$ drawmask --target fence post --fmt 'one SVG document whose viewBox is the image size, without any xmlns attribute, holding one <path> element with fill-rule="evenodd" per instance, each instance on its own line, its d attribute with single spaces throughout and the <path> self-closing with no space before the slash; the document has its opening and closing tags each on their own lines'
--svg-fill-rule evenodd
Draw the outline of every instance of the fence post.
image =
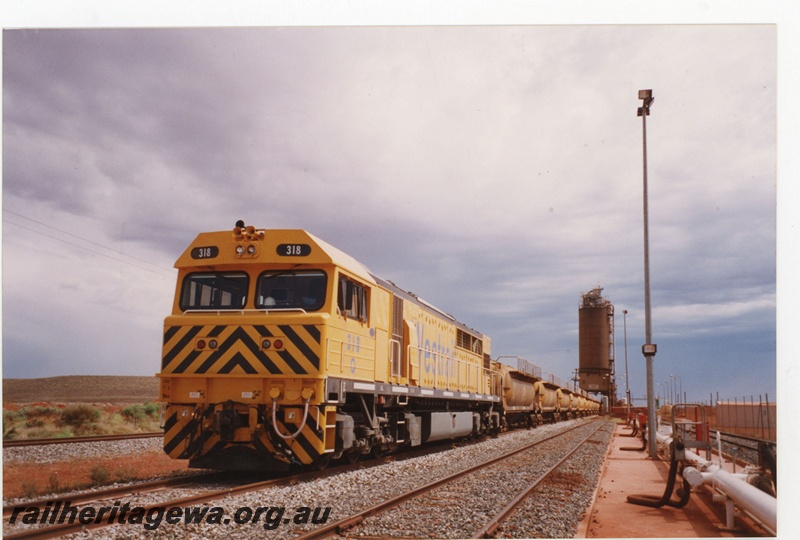
<svg viewBox="0 0 800 540">
<path fill-rule="evenodd" d="M 770 439 L 770 440 L 775 439 L 776 441 L 777 437 L 772 437 L 772 430 L 770 420 L 770 415 L 771 409 L 769 405 L 769 401 L 768 394 L 765 394 L 766 398 L 767 410 L 767 423 L 768 435 Z"/>
</svg>

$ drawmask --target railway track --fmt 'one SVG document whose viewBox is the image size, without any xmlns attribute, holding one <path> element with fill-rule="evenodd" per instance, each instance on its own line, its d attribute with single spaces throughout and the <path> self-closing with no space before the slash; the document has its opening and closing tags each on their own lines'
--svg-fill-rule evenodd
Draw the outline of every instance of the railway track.
<svg viewBox="0 0 800 540">
<path fill-rule="evenodd" d="M 555 464 L 534 479 L 525 490 L 518 494 L 484 524 L 473 531 L 471 537 L 480 538 L 491 536 L 526 498 L 607 424 L 600 419 L 588 424 L 580 424 L 572 428 L 452 474 L 374 505 L 361 511 L 315 529 L 294 540 L 308 540 L 326 538 L 338 534 L 351 533 L 360 537 L 373 538 L 392 536 L 408 537 L 408 531 L 389 531 L 383 528 L 379 533 L 374 525 L 365 531 L 357 531 L 353 529 L 365 525 L 368 519 L 374 521 L 388 514 L 390 510 L 414 502 L 407 510 L 410 519 L 421 522 L 420 516 L 426 516 L 425 509 L 446 501 L 456 506 L 470 506 L 464 495 L 473 490 L 469 486 L 459 489 L 455 484 L 482 474 L 497 474 L 496 470 L 500 468 L 518 475 L 521 467 L 544 445 L 560 441 L 575 431 L 590 431 L 577 444 L 571 445 Z M 452 535 L 452 531 L 427 531 L 422 532 L 425 538 Z M 391 520 L 402 521 L 402 517 L 393 516 Z M 495 472 L 487 472 L 491 468 Z"/>
<path fill-rule="evenodd" d="M 68 501 L 72 508 L 83 508 L 95 503 L 100 504 L 123 500 L 136 507 L 136 500 L 143 495 L 170 489 L 175 490 L 198 491 L 197 494 L 176 498 L 168 497 L 158 502 L 139 505 L 147 512 L 158 507 L 187 507 L 237 494 L 272 487 L 286 486 L 372 466 L 382 463 L 409 459 L 451 449 L 456 446 L 478 444 L 477 441 L 443 442 L 431 447 L 416 449 L 394 455 L 335 466 L 323 471 L 316 470 L 253 482 L 237 482 L 244 475 L 225 471 L 218 471 L 138 483 L 106 489 L 94 490 L 55 497 L 26 501 L 3 507 L 4 529 L 4 538 L 15 539 L 37 539 L 54 538 L 89 529 L 96 529 L 112 526 L 114 523 L 66 523 L 37 528 L 9 528 L 8 519 L 13 515 L 15 508 L 25 508 L 25 512 L 35 508 L 41 513 L 46 509 L 63 508 Z M 202 484 L 216 484 L 226 485 L 220 489 L 210 489 Z M 103 437 L 88 437 L 82 439 L 97 440 L 115 440 Z M 22 520 L 23 512 L 18 512 L 18 522 Z M 254 475 L 264 477 L 267 473 Z"/>
<path fill-rule="evenodd" d="M 230 477 L 230 473 L 225 471 L 194 475 L 182 478 L 149 482 L 118 488 L 30 502 L 19 505 L 27 510 L 33 507 L 43 510 L 47 508 L 56 508 L 56 503 L 69 501 L 72 507 L 85 507 L 92 503 L 108 502 L 111 498 L 117 501 L 127 498 L 131 499 L 145 492 L 151 492 L 168 488 L 193 490 L 198 492 L 187 496 L 175 498 L 169 497 L 154 503 L 145 504 L 129 503 L 130 507 L 141 507 L 145 515 L 157 508 L 183 508 L 219 499 L 236 494 L 259 490 L 269 487 L 282 486 L 317 478 L 327 473 L 315 471 L 277 478 L 243 483 L 218 489 L 208 489 L 201 484 Z M 7 539 L 26 540 L 55 538 L 88 530 L 94 530 L 112 526 L 118 523 L 113 520 L 96 522 L 82 523 L 77 520 L 73 523 L 49 524 L 43 527 L 25 529 L 13 532 L 8 529 L 4 530 L 3 538 Z M 13 514 L 15 508 L 4 508 L 4 519 Z"/>
<path fill-rule="evenodd" d="M 131 434 L 90 436 L 76 437 L 45 438 L 41 439 L 27 439 L 3 441 L 2 444 L 4 448 L 47 445 L 79 443 L 88 442 L 100 442 L 147 438 L 163 437 L 163 432 L 154 432 Z"/>
<path fill-rule="evenodd" d="M 777 446 L 776 441 L 747 436 L 734 433 L 720 431 L 715 429 L 710 429 L 708 434 L 712 454 L 719 455 L 721 449 L 723 459 L 734 464 L 734 473 L 737 467 L 745 468 L 750 465 L 763 466 L 770 471 L 773 481 L 777 487 L 777 470 L 776 466 Z M 684 428 L 691 438 L 695 438 L 696 427 L 691 425 Z"/>
<path fill-rule="evenodd" d="M 45 509 L 48 504 L 52 507 L 59 503 L 63 504 L 69 501 L 72 506 L 79 506 L 94 502 L 102 501 L 122 497 L 129 497 L 138 493 L 154 491 L 171 487 L 180 487 L 187 486 L 200 481 L 212 481 L 216 478 L 221 478 L 222 474 L 218 472 L 210 472 L 136 483 L 112 488 L 86 491 L 68 495 L 25 501 L 18 504 L 3 506 L 3 518 L 5 519 L 11 516 L 14 508 L 19 507 Z"/>
<path fill-rule="evenodd" d="M 600 425 L 576 445 L 542 475 L 519 494 L 496 514 L 491 520 L 474 534 L 472 538 L 492 538 L 505 529 L 516 530 L 523 530 L 522 524 L 513 523 L 515 517 L 523 513 L 536 516 L 537 512 L 530 513 L 520 512 L 527 505 L 533 507 L 532 500 L 537 494 L 545 498 L 561 499 L 565 487 L 567 492 L 571 491 L 571 484 L 582 480 L 572 471 L 563 471 L 574 455 L 590 444 L 596 444 L 600 442 L 595 437 L 604 426 Z M 530 521 L 527 517 L 524 521 Z"/>
<path fill-rule="evenodd" d="M 326 528 L 328 519 L 298 525 L 286 517 L 274 524 L 277 530 L 268 530 L 263 518 L 256 523 L 257 513 L 251 521 L 237 519 L 237 511 L 269 504 L 279 504 L 287 509 L 287 514 L 297 508 L 321 504 L 328 505 L 331 519 L 339 526 L 345 518 L 351 518 L 357 509 L 373 505 L 375 501 L 389 500 L 399 491 L 403 492 L 451 474 L 453 466 L 473 470 L 464 463 L 485 462 L 488 454 L 506 454 L 506 448 L 517 449 L 518 459 L 508 467 L 519 468 L 524 461 L 532 461 L 529 447 L 562 446 L 564 435 L 552 433 L 567 430 L 571 433 L 589 429 L 593 432 L 605 422 L 572 421 L 568 424 L 550 425 L 527 431 L 511 432 L 500 437 L 472 444 L 449 444 L 434 452 L 429 448 L 375 460 L 266 480 L 234 482 L 223 474 L 220 480 L 214 478 L 174 480 L 172 485 L 140 484 L 117 490 L 87 494 L 83 505 L 90 507 L 130 504 L 142 507 L 142 513 L 161 508 L 217 509 L 225 515 L 222 523 L 182 522 L 179 526 L 161 522 L 157 533 L 166 538 L 181 538 L 191 534 L 202 537 L 225 536 L 229 538 L 259 536 L 294 536 L 305 534 L 320 535 L 320 525 Z M 95 530 L 105 528 L 102 536 L 130 538 L 131 533 L 143 532 L 143 523 L 102 520 L 98 523 L 30 524 L 25 526 L 20 518 L 14 526 L 6 518 L 4 526 L 4 538 L 54 538 L 89 529 Z M 56 508 L 54 499 L 21 503 L 26 508 Z M 78 505 L 76 496 L 65 496 L 62 500 Z M 539 440 L 535 446 L 528 443 L 531 439 Z M 25 515 L 19 511 L 18 518 Z"/>
</svg>

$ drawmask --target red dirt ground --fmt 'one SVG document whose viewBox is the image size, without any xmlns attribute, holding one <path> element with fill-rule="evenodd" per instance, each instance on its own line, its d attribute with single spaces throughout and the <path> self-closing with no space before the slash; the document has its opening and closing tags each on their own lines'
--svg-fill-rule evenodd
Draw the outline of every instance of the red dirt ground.
<svg viewBox="0 0 800 540">
<path fill-rule="evenodd" d="M 103 467 L 109 474 L 109 483 L 119 479 L 143 479 L 185 472 L 189 463 L 185 460 L 173 460 L 160 451 L 135 456 L 127 456 L 123 458 L 91 459 L 87 458 L 50 464 L 35 464 L 3 463 L 3 497 L 10 498 L 26 495 L 38 497 L 52 491 L 52 486 L 56 483 L 63 492 L 69 489 L 81 489 L 93 484 L 90 476 L 93 466 Z M 158 398 L 158 379 L 153 376 L 63 376 L 37 379 L 3 379 L 3 409 L 8 410 L 18 410 L 22 405 L 64 407 L 66 403 L 85 403 L 104 404 L 103 408 L 117 413 L 126 404 L 152 402 Z M 53 445 L 53 452 L 57 455 L 57 445 Z"/>
<path fill-rule="evenodd" d="M 127 479 L 145 479 L 169 475 L 173 473 L 187 471 L 188 460 L 173 460 L 161 451 L 122 458 L 90 459 L 81 459 L 50 464 L 33 464 L 11 463 L 3 465 L 3 497 L 7 499 L 31 495 L 32 485 L 37 490 L 34 499 L 51 491 L 51 485 L 57 482 L 62 490 L 83 488 L 93 484 L 89 474 L 94 466 L 104 467 L 110 474 L 110 482 L 118 478 L 118 472 Z"/>
</svg>

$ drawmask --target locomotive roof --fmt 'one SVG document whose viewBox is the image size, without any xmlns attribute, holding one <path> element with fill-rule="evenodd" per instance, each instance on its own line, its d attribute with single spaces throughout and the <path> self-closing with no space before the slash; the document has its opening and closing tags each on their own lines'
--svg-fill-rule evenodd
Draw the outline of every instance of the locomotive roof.
<svg viewBox="0 0 800 540">
<path fill-rule="evenodd" d="M 483 334 L 459 322 L 453 316 L 420 298 L 413 293 L 401 289 L 390 281 L 381 278 L 372 273 L 368 267 L 351 256 L 303 229 L 261 229 L 238 227 L 238 223 L 236 228 L 232 231 L 201 232 L 175 263 L 175 268 L 186 268 L 202 266 L 239 265 L 243 263 L 278 262 L 309 264 L 332 264 L 344 269 L 365 282 L 383 287 L 405 300 L 409 301 L 434 314 L 450 321 L 461 330 L 478 337 L 485 338 Z M 258 253 L 251 257 L 236 256 L 233 251 L 238 244 L 258 244 Z M 281 256 L 279 249 L 283 246 L 308 246 L 308 251 L 301 257 Z M 215 255 L 207 257 L 198 257 L 199 250 L 210 249 L 216 250 Z"/>
<path fill-rule="evenodd" d="M 484 334 L 460 322 L 452 315 L 440 309 L 411 292 L 403 290 L 390 281 L 381 278 L 372 274 L 373 277 L 379 285 L 387 289 L 404 300 L 409 301 L 434 314 L 442 317 L 450 321 L 456 326 L 462 330 L 474 336 L 480 337 L 482 339 L 486 337 Z"/>
<path fill-rule="evenodd" d="M 200 233 L 174 264 L 176 268 L 224 265 L 239 265 L 243 263 L 276 262 L 284 262 L 288 264 L 333 264 L 346 270 L 368 283 L 375 284 L 375 279 L 367 267 L 349 255 L 306 231 L 301 229 L 254 229 L 249 235 L 243 234 L 237 235 L 235 231 L 221 231 Z M 252 257 L 243 257 L 234 255 L 234 248 L 240 244 L 256 244 L 259 249 L 257 255 Z M 278 251 L 280 246 L 306 246 L 309 250 L 301 256 L 282 256 Z M 197 250 L 212 248 L 219 251 L 216 255 L 209 257 L 197 257 Z"/>
</svg>

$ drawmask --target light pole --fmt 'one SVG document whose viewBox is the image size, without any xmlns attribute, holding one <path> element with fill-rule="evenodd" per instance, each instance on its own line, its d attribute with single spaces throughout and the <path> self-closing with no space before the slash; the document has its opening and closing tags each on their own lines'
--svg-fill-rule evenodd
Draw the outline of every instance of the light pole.
<svg viewBox="0 0 800 540">
<path fill-rule="evenodd" d="M 681 403 L 683 402 L 681 396 L 679 392 L 678 383 L 679 376 L 675 375 L 676 376 L 673 376 L 674 383 L 673 384 L 674 392 L 676 396 L 676 398 L 675 402 L 677 403 Z"/>
<path fill-rule="evenodd" d="M 650 113 L 650 108 L 654 100 L 651 89 L 638 91 L 638 98 L 642 100 L 642 106 L 638 108 L 637 115 L 642 117 L 643 135 L 643 210 L 644 232 L 644 268 L 645 324 L 646 342 L 641 348 L 646 360 L 647 389 L 648 407 L 648 434 L 649 458 L 657 459 L 656 420 L 655 401 L 653 389 L 653 362 L 656 351 L 656 345 L 652 343 L 649 262 L 648 194 L 647 169 L 646 118 Z"/>
<path fill-rule="evenodd" d="M 674 376 L 673 375 L 669 375 L 669 380 L 668 378 L 670 393 L 672 397 L 673 394 L 673 380 Z M 673 405 L 675 403 L 673 399 L 672 401 Z"/>
<path fill-rule="evenodd" d="M 674 388 L 674 392 L 677 397 L 675 401 L 676 403 L 680 402 L 680 396 L 678 392 L 677 378 L 678 377 L 674 375 L 670 375 L 670 379 L 672 384 L 673 384 L 672 388 Z"/>
<path fill-rule="evenodd" d="M 629 424 L 631 421 L 631 397 L 629 385 L 628 364 L 627 335 L 627 329 L 626 318 L 628 311 L 623 309 L 624 344 L 625 370 L 626 398 L 627 396 L 627 420 Z"/>
</svg>

